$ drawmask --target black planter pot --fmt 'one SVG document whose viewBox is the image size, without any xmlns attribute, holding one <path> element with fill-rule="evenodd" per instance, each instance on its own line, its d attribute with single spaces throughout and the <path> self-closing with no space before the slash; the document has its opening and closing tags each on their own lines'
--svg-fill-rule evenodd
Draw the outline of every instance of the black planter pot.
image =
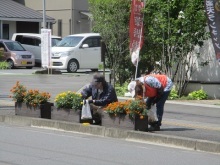
<svg viewBox="0 0 220 165">
<path fill-rule="evenodd" d="M 125 129 L 131 130 L 142 131 L 147 132 L 148 130 L 148 118 L 149 117 L 145 116 L 142 118 L 141 119 L 139 115 L 135 115 L 135 117 L 131 119 L 129 116 L 130 115 L 122 115 L 118 117 L 115 117 L 108 114 L 103 111 L 101 114 L 102 118 L 102 126 L 109 127 Z"/>
<path fill-rule="evenodd" d="M 141 131 L 146 131 L 147 133 L 148 129 L 148 116 L 144 116 L 142 120 L 139 115 L 135 115 L 134 124 L 134 130 Z"/>
<path fill-rule="evenodd" d="M 53 105 L 54 104 L 49 102 L 42 104 L 41 104 L 38 106 L 34 107 L 28 104 L 19 102 L 15 102 L 15 115 L 21 116 L 34 117 L 40 118 L 51 119 L 51 108 Z"/>
</svg>

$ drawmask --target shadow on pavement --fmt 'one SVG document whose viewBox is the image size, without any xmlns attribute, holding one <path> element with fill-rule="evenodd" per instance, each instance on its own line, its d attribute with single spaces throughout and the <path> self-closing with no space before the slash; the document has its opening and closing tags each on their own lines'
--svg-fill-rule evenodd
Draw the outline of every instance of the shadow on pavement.
<svg viewBox="0 0 220 165">
<path fill-rule="evenodd" d="M 192 131 L 196 129 L 186 128 L 163 128 L 159 131 L 190 131 L 191 130 Z"/>
</svg>

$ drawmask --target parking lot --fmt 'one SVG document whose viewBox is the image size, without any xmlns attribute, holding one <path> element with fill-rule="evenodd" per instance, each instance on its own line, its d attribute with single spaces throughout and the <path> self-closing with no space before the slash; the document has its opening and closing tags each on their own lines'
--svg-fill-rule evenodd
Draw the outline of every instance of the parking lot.
<svg viewBox="0 0 220 165">
<path fill-rule="evenodd" d="M 10 94 L 10 90 L 14 84 L 18 81 L 27 87 L 27 89 L 38 89 L 41 91 L 49 92 L 51 95 L 51 99 L 53 100 L 57 94 L 67 91 L 73 91 L 77 92 L 92 80 L 92 77 L 94 73 L 89 70 L 79 70 L 78 72 L 74 73 L 67 73 L 66 71 L 62 71 L 61 70 L 62 74 L 35 74 L 36 71 L 41 70 L 41 68 L 36 68 L 36 67 L 32 69 L 20 69 L 4 70 L 0 70 L 0 80 L 1 78 L 0 89 L 1 93 L 0 94 L 1 98 L 3 98 L 7 99 Z M 109 72 L 108 70 L 105 74 L 106 80 L 109 81 Z"/>
</svg>

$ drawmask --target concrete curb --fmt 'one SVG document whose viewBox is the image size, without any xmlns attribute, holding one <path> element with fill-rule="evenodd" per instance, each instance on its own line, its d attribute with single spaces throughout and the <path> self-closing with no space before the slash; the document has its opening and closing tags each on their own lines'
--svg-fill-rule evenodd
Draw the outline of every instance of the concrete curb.
<svg viewBox="0 0 220 165">
<path fill-rule="evenodd" d="M 3 122 L 10 125 L 28 126 L 41 128 L 52 129 L 62 130 L 66 131 L 84 133 L 98 136 L 116 138 L 132 141 L 145 142 L 157 144 L 167 145 L 172 147 L 181 147 L 194 150 L 209 152 L 216 153 L 220 153 L 220 143 L 216 142 L 207 141 L 188 138 L 179 137 L 166 135 L 161 135 L 153 133 L 125 130 L 114 128 L 104 128 L 106 127 L 92 125 L 86 126 L 82 124 L 76 123 L 65 122 L 65 121 L 50 120 L 38 118 L 34 118 L 19 116 L 0 115 L 0 122 Z"/>
</svg>

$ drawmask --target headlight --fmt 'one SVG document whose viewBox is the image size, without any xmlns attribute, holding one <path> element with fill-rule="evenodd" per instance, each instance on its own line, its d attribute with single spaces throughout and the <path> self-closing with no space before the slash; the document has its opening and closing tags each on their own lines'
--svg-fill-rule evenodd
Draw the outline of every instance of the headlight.
<svg viewBox="0 0 220 165">
<path fill-rule="evenodd" d="M 60 58 L 61 57 L 69 56 L 70 54 L 70 52 L 61 52 L 60 54 Z"/>
<path fill-rule="evenodd" d="M 22 59 L 21 55 L 16 55 L 18 54 L 13 53 L 13 55 L 15 58 L 16 59 Z"/>
</svg>

